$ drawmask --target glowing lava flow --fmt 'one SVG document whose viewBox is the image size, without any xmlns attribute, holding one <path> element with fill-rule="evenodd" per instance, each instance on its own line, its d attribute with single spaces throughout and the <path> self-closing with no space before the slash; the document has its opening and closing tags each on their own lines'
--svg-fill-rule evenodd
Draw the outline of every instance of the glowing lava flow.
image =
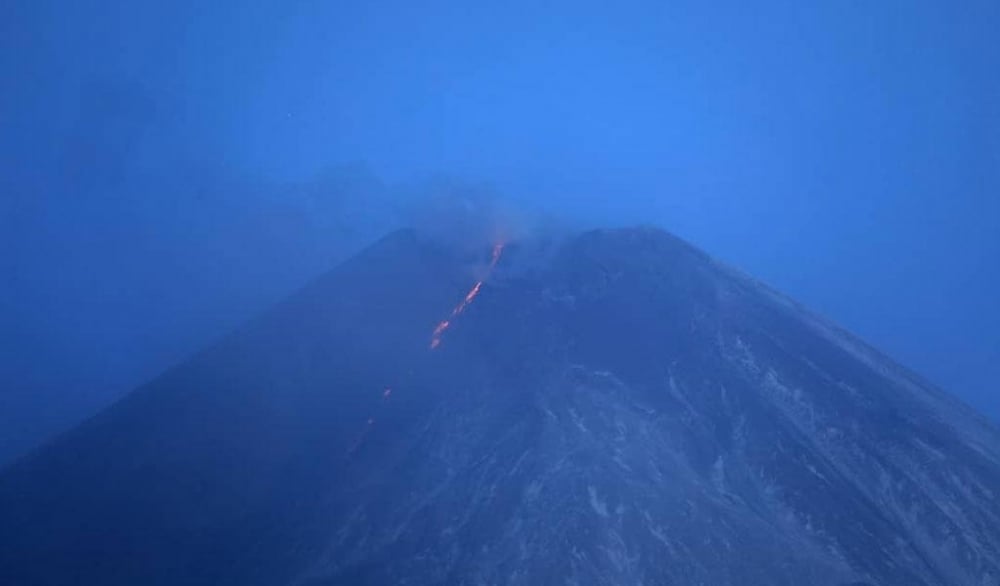
<svg viewBox="0 0 1000 586">
<path fill-rule="evenodd" d="M 500 243 L 493 246 L 491 259 L 485 277 L 475 283 L 459 304 L 454 308 L 448 318 L 440 322 L 433 331 L 430 347 L 434 349 L 440 345 L 442 336 L 454 320 L 469 306 L 479 293 L 485 281 L 492 273 L 499 261 L 505 245 Z M 365 426 L 350 445 L 347 450 L 346 456 L 351 457 L 358 451 L 374 428 L 376 422 L 375 417 L 371 416 L 367 420 Z M 384 386 L 381 392 L 381 403 L 385 404 L 389 401 L 393 393 L 393 388 L 389 386 Z"/>
<path fill-rule="evenodd" d="M 486 275 L 482 280 L 477 281 L 464 298 L 452 311 L 448 318 L 439 322 L 433 331 L 430 346 L 431 350 L 437 348 L 440 344 L 443 335 L 451 325 L 454 319 L 458 317 L 471 303 L 479 293 L 484 282 L 490 275 L 497 264 L 503 251 L 504 243 L 499 243 L 493 246 L 491 260 Z"/>
</svg>

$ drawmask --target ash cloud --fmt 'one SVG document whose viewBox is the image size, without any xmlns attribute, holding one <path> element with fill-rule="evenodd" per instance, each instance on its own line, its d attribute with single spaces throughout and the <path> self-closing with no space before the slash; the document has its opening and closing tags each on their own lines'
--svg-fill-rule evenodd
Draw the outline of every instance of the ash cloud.
<svg viewBox="0 0 1000 586">
<path fill-rule="evenodd" d="M 487 252 L 498 244 L 505 244 L 509 253 L 513 249 L 537 248 L 541 242 L 549 242 L 568 229 L 556 217 L 542 210 L 511 199 L 488 185 L 453 179 L 435 179 L 415 189 L 404 189 L 401 198 L 406 223 L 416 231 L 419 237 L 449 249 L 456 254 L 478 259 L 488 258 Z"/>
</svg>

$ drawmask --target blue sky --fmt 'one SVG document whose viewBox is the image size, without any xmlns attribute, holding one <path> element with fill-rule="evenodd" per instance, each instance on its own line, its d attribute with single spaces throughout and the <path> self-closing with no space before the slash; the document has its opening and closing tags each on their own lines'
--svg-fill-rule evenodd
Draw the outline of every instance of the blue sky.
<svg viewBox="0 0 1000 586">
<path fill-rule="evenodd" d="M 273 239 L 251 238 L 276 204 L 292 185 L 308 184 L 348 164 L 377 185 L 413 182 L 440 174 L 487 183 L 511 198 L 592 224 L 656 223 L 791 294 L 995 418 L 1000 414 L 1000 118 L 1000 4 L 991 1 L 825 2 L 257 2 L 13 1 L 0 8 L 0 186 L 3 196 L 0 271 L 9 277 L 0 298 L 1 391 L 9 451 L 94 409 L 290 290 L 329 263 L 337 244 L 278 225 Z"/>
</svg>

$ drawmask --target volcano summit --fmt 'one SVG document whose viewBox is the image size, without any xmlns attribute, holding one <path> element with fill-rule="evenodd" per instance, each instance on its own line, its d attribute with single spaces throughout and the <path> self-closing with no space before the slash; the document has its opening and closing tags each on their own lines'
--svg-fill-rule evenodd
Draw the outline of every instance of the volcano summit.
<svg viewBox="0 0 1000 586">
<path fill-rule="evenodd" d="M 515 242 L 470 260 L 405 231 L 394 233 L 250 323 L 0 474 L 0 583 L 15 586 L 90 584 L 112 585 L 569 584 L 916 586 L 1000 584 L 1000 433 L 983 418 L 850 335 L 665 232 L 646 228 L 586 232 L 545 248 Z"/>
</svg>

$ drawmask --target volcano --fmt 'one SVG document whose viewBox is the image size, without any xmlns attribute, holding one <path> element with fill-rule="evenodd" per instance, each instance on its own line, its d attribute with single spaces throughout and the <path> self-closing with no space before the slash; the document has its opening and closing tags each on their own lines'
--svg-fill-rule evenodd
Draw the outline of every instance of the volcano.
<svg viewBox="0 0 1000 586">
<path fill-rule="evenodd" d="M 393 233 L 279 305 L 0 474 L 0 585 L 263 585 L 499 584 L 794 585 L 1000 585 L 1000 433 L 979 415 L 855 338 L 786 298 L 661 230 L 636 228 L 585 232 L 547 245 L 511 242 L 499 253 L 467 256 L 406 231 Z"/>
</svg>

